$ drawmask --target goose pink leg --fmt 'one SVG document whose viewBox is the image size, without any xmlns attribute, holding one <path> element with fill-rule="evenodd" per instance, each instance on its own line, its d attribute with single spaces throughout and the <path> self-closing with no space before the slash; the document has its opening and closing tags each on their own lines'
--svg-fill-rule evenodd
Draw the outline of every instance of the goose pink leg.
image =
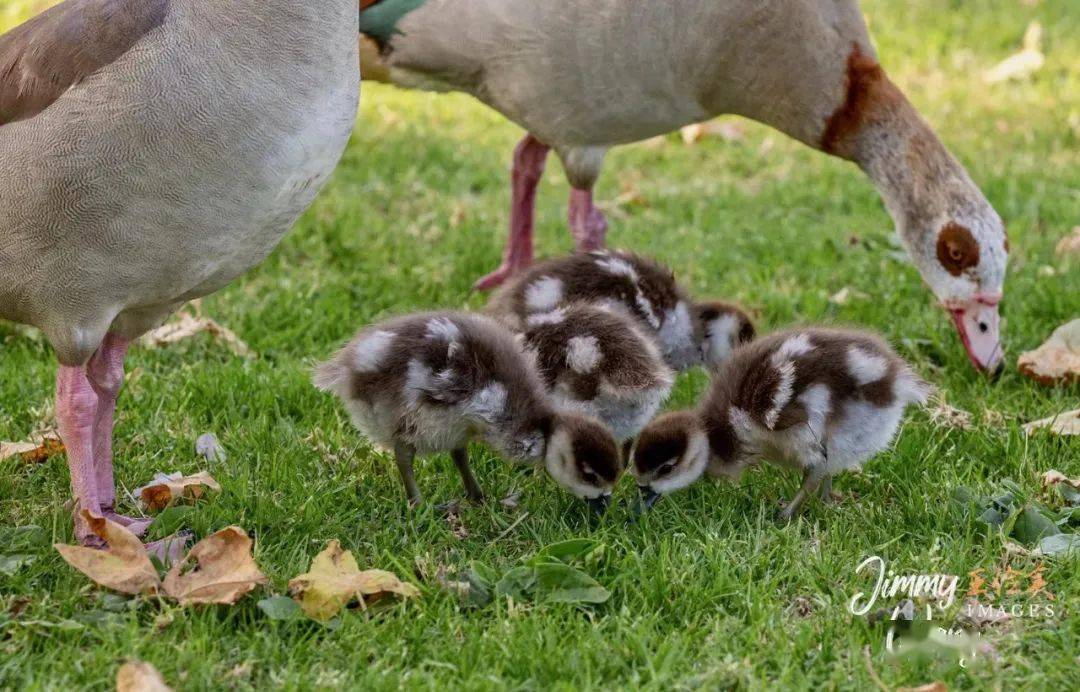
<svg viewBox="0 0 1080 692">
<path fill-rule="evenodd" d="M 101 547 L 102 543 L 79 515 L 79 510 L 84 509 L 100 515 L 102 511 L 94 460 L 94 426 L 97 413 L 98 397 L 90 384 L 85 367 L 61 365 L 57 376 L 56 411 L 58 430 L 66 448 L 73 495 L 77 503 L 75 526 L 76 538 L 84 545 Z"/>
<path fill-rule="evenodd" d="M 134 534 L 141 536 L 148 530 L 152 520 L 119 515 L 114 510 L 116 496 L 113 473 L 112 438 L 116 402 L 123 380 L 123 361 L 130 343 L 110 333 L 86 366 L 60 366 L 57 378 L 56 410 L 59 432 L 67 450 L 73 492 L 79 509 L 85 509 L 125 526 Z M 166 561 L 176 559 L 186 546 L 186 538 L 161 541 L 147 545 L 147 551 Z M 103 548 L 103 543 L 77 515 L 76 522 L 76 537 L 84 545 Z"/>
<path fill-rule="evenodd" d="M 115 513 L 114 509 L 116 497 L 112 448 L 114 421 L 117 399 L 124 379 L 124 361 L 130 342 L 110 333 L 85 368 L 89 382 L 97 396 L 97 406 L 93 434 L 93 459 L 99 499 L 104 516 L 126 527 L 137 535 L 142 535 L 149 527 L 151 520 L 131 518 Z"/>
<path fill-rule="evenodd" d="M 535 213 L 536 190 L 544 172 L 546 160 L 550 148 L 531 135 L 527 135 L 515 148 L 513 160 L 511 213 L 510 218 L 510 233 L 501 266 L 493 272 L 483 277 L 474 284 L 474 290 L 488 290 L 499 286 L 509 278 L 529 266 L 533 259 L 533 240 Z"/>
<path fill-rule="evenodd" d="M 571 189 L 568 214 L 570 227 L 578 252 L 587 252 L 601 249 L 605 247 L 607 226 L 606 218 L 600 210 L 595 206 L 591 189 L 575 189 Z"/>
</svg>

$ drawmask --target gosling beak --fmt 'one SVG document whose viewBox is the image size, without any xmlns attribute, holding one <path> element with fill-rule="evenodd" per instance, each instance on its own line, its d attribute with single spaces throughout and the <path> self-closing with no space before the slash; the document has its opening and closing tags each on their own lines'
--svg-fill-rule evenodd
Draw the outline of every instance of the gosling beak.
<svg viewBox="0 0 1080 692">
<path fill-rule="evenodd" d="M 611 502 L 611 495 L 602 495 L 597 497 L 587 499 L 587 503 L 594 513 L 601 516 L 605 514 Z"/>
<path fill-rule="evenodd" d="M 647 511 L 651 509 L 655 503 L 661 499 L 662 494 L 647 486 L 639 486 L 641 501 L 644 511 Z"/>
<path fill-rule="evenodd" d="M 998 305 L 1000 298 L 996 297 L 987 298 L 978 296 L 972 300 L 947 306 L 967 354 L 971 361 L 978 370 L 995 375 L 999 374 L 1003 366 L 1003 351 L 1000 335 L 1000 319 Z"/>
</svg>

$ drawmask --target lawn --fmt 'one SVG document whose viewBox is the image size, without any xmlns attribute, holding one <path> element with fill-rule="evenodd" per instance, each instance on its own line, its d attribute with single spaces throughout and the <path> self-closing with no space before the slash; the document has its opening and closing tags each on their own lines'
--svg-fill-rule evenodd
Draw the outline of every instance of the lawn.
<svg viewBox="0 0 1080 692">
<path fill-rule="evenodd" d="M 1016 372 L 1016 358 L 1080 312 L 1080 268 L 1054 253 L 1055 243 L 1080 221 L 1080 16 L 1071 0 L 867 0 L 863 4 L 885 65 L 980 185 L 1008 225 L 1013 250 L 1003 309 L 1008 369 L 994 382 L 975 374 L 945 316 L 894 243 L 891 223 L 873 187 L 854 166 L 815 153 L 762 126 L 734 119 L 744 136 L 685 145 L 678 135 L 614 151 L 597 192 L 609 213 L 611 243 L 664 259 L 696 295 L 732 298 L 753 309 L 763 330 L 799 323 L 858 324 L 881 331 L 954 406 L 973 413 L 970 430 L 941 425 L 923 411 L 912 412 L 894 448 L 835 484 L 844 499 L 828 507 L 814 501 L 791 526 L 776 523 L 776 510 L 796 489 L 797 478 L 770 469 L 748 474 L 739 484 L 702 484 L 658 504 L 644 522 L 626 525 L 634 483 L 623 479 L 615 508 L 598 524 L 542 474 L 523 474 L 479 448 L 474 468 L 493 502 L 464 508 L 454 525 L 430 505 L 460 497 L 460 481 L 446 455 L 418 464 L 418 481 L 430 506 L 407 511 L 393 461 L 358 439 L 339 404 L 309 385 L 309 369 L 361 326 L 388 315 L 430 307 L 480 308 L 485 297 L 469 293 L 473 280 L 497 264 L 507 225 L 509 156 L 520 130 L 461 95 L 432 96 L 368 84 L 352 142 L 331 183 L 268 262 L 202 304 L 201 311 L 235 331 L 259 355 L 245 360 L 205 335 L 166 348 L 133 350 L 116 430 L 117 478 L 131 490 L 159 471 L 210 471 L 225 488 L 182 518 L 200 536 L 235 523 L 256 535 L 255 555 L 272 584 L 234 606 L 181 609 L 149 599 L 118 603 L 65 564 L 49 544 L 72 541 L 64 456 L 37 465 L 0 461 L 0 536 L 24 524 L 43 527 L 39 539 L 20 549 L 35 561 L 0 577 L 0 689 L 109 688 L 125 659 L 151 661 L 176 688 L 428 688 L 793 687 L 874 689 L 873 672 L 888 689 L 940 680 L 952 688 L 1075 688 L 1080 660 L 1080 574 L 1076 560 L 1046 560 L 1042 573 L 1058 607 L 1053 617 L 1017 617 L 982 634 L 992 650 L 962 667 L 953 653 L 895 659 L 885 654 L 886 626 L 849 612 L 848 600 L 871 584 L 854 569 L 866 556 L 881 555 L 897 573 L 954 573 L 966 592 L 972 570 L 1033 572 L 1040 564 L 959 510 L 952 497 L 960 485 L 989 496 L 1008 478 L 1033 495 L 1047 469 L 1080 477 L 1080 449 L 1075 438 L 1024 435 L 1020 424 L 1078 406 L 1080 387 L 1040 387 Z M 348 612 L 337 627 L 269 620 L 255 603 L 306 569 L 312 556 L 335 537 L 365 566 L 389 569 L 421 587 L 421 597 L 376 613 Z M 437 572 L 462 570 L 475 560 L 504 571 L 553 543 L 584 535 L 604 544 L 589 570 L 612 596 L 598 606 L 496 602 L 470 609 L 438 584 Z M 43 339 L 5 322 L 0 325 L 0 440 L 22 440 L 48 417 L 56 361 Z M 564 220 L 567 183 L 553 160 L 539 193 L 538 251 L 555 255 L 571 248 Z M 1030 21 L 1041 21 L 1046 64 L 1028 79 L 988 86 L 981 72 L 1015 52 Z M 703 373 L 683 375 L 668 406 L 689 406 L 708 384 Z M 193 441 L 207 431 L 220 437 L 229 458 L 209 464 L 195 456 Z M 9 28 L 38 3 L 0 0 L 0 28 Z M 1020 594 L 990 600 L 1024 605 L 1047 597 Z M 851 297 L 840 304 L 828 298 L 846 287 Z M 496 501 L 520 491 L 515 508 Z"/>
</svg>

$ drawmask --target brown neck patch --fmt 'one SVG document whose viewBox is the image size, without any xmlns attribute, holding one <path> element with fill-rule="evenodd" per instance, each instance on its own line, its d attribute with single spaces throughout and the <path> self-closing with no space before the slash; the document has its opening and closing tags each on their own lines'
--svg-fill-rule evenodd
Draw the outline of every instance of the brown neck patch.
<svg viewBox="0 0 1080 692">
<path fill-rule="evenodd" d="M 847 58 L 845 79 L 846 87 L 844 102 L 828 117 L 820 143 L 821 149 L 828 153 L 847 157 L 851 155 L 851 139 L 861 130 L 903 97 L 900 92 L 887 77 L 878 62 L 872 57 L 863 53 L 859 45 L 855 43 Z"/>
<path fill-rule="evenodd" d="M 936 252 L 938 261 L 952 276 L 959 276 L 966 270 L 977 265 L 979 261 L 979 245 L 969 229 L 954 222 L 949 222 L 942 229 L 938 237 Z"/>
</svg>

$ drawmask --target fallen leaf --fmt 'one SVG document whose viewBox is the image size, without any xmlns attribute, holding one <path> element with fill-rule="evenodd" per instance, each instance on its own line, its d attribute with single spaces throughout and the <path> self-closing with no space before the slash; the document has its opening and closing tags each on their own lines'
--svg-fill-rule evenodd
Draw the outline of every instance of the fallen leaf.
<svg viewBox="0 0 1080 692">
<path fill-rule="evenodd" d="M 1042 538 L 1034 554 L 1052 556 L 1071 555 L 1080 556 L 1080 534 L 1070 533 L 1060 533 Z"/>
<path fill-rule="evenodd" d="M 204 471 L 190 476 L 184 476 L 179 471 L 171 474 L 156 473 L 152 482 L 135 492 L 148 510 L 159 511 L 173 504 L 185 500 L 195 501 L 202 497 L 206 488 L 219 492 L 221 487 L 214 478 Z"/>
<path fill-rule="evenodd" d="M 589 575 L 575 567 L 559 562 L 526 565 L 514 568 L 507 572 L 495 587 L 495 591 L 499 596 L 510 597 L 519 602 L 528 601 L 554 603 L 605 603 L 610 597 L 610 592 Z"/>
<path fill-rule="evenodd" d="M 927 409 L 928 414 L 932 422 L 939 426 L 965 430 L 969 430 L 974 427 L 972 414 L 967 411 L 950 406 L 942 396 L 936 395 L 931 401 Z"/>
<path fill-rule="evenodd" d="M 942 682 L 936 681 L 916 687 L 905 687 L 897 688 L 896 692 L 948 692 L 948 687 Z"/>
<path fill-rule="evenodd" d="M 1063 483 L 1069 485 L 1076 489 L 1080 490 L 1080 478 L 1075 479 L 1071 479 L 1067 477 L 1062 473 L 1056 470 L 1051 470 L 1044 473 L 1042 479 L 1042 484 L 1045 489 L 1058 484 Z"/>
<path fill-rule="evenodd" d="M 853 299 L 864 299 L 868 297 L 867 294 L 854 290 L 847 286 L 845 286 L 831 296 L 829 298 L 829 302 L 841 306 L 845 305 Z"/>
<path fill-rule="evenodd" d="M 65 449 L 63 444 L 58 435 L 53 432 L 36 435 L 26 442 L 0 442 L 0 460 L 16 456 L 20 457 L 22 462 L 35 464 L 44 462 L 54 456 L 64 453 Z"/>
<path fill-rule="evenodd" d="M 287 596 L 275 596 L 258 601 L 257 606 L 262 611 L 272 620 L 287 621 L 297 619 L 303 614 L 301 609 L 297 602 Z"/>
<path fill-rule="evenodd" d="M 107 588 L 126 594 L 154 594 L 159 590 L 161 583 L 156 570 L 150 560 L 141 541 L 124 527 L 102 517 L 92 515 L 88 510 L 82 510 L 82 516 L 96 535 L 107 543 L 107 549 L 101 550 L 80 546 L 58 544 L 54 546 L 68 564 L 83 573 L 95 582 Z"/>
<path fill-rule="evenodd" d="M 785 609 L 785 614 L 794 615 L 800 618 L 806 618 L 811 616 L 815 610 L 811 600 L 802 596 L 797 596 Z"/>
<path fill-rule="evenodd" d="M 7 613 L 12 619 L 17 619 L 28 609 L 32 602 L 33 601 L 29 597 L 22 596 L 14 598 L 7 609 Z"/>
<path fill-rule="evenodd" d="M 728 120 L 715 120 L 707 122 L 694 124 L 681 128 L 680 133 L 685 144 L 689 145 L 699 142 L 707 137 L 715 136 L 729 142 L 742 141 L 746 135 L 744 127 L 734 121 Z"/>
<path fill-rule="evenodd" d="M 10 576 L 13 575 L 24 567 L 28 566 L 36 560 L 36 556 L 29 554 L 15 554 L 11 555 L 0 555 L 0 575 Z"/>
<path fill-rule="evenodd" d="M 1055 434 L 1060 435 L 1080 435 L 1080 409 L 1078 409 L 1035 421 L 1024 425 L 1023 427 L 1026 434 L 1031 435 L 1036 431 L 1042 429 L 1046 429 Z"/>
<path fill-rule="evenodd" d="M 117 692 L 171 692 L 171 688 L 166 683 L 161 675 L 154 666 L 149 663 L 136 661 L 127 663 L 120 667 L 117 674 L 116 686 Z"/>
<path fill-rule="evenodd" d="M 1018 366 L 1021 373 L 1045 385 L 1068 383 L 1080 380 L 1080 319 L 1075 319 L 1057 328 L 1046 342 L 1033 351 L 1025 352 L 1019 357 Z"/>
<path fill-rule="evenodd" d="M 195 445 L 196 454 L 202 457 L 209 462 L 224 462 L 227 458 L 226 451 L 214 433 L 205 433 L 197 438 Z"/>
<path fill-rule="evenodd" d="M 1061 533 L 1055 522 L 1039 507 L 1029 505 L 1024 507 L 1005 524 L 1009 534 L 1025 545 L 1034 545 L 1046 537 Z"/>
<path fill-rule="evenodd" d="M 462 519 L 460 515 L 460 505 L 453 505 L 446 514 L 446 519 L 451 529 L 452 534 L 459 540 L 463 540 L 469 536 L 469 532 L 467 527 Z"/>
<path fill-rule="evenodd" d="M 1042 26 L 1037 22 L 1033 21 L 1028 26 L 1024 34 L 1022 50 L 1008 57 L 984 73 L 983 78 L 986 83 L 997 83 L 1029 76 L 1041 68 L 1045 62 L 1045 56 L 1041 50 L 1041 44 Z"/>
<path fill-rule="evenodd" d="M 1056 245 L 1055 250 L 1056 254 L 1063 256 L 1067 256 L 1080 255 L 1080 226 L 1073 227 L 1071 235 L 1063 237 Z"/>
<path fill-rule="evenodd" d="M 522 493 L 521 491 L 513 491 L 500 500 L 500 504 L 505 507 L 512 509 L 517 508 L 520 504 Z"/>
<path fill-rule="evenodd" d="M 207 317 L 195 316 L 185 312 L 180 314 L 178 318 L 146 334 L 142 339 L 142 343 L 149 348 L 161 347 L 178 342 L 204 332 L 209 334 L 214 338 L 222 342 L 235 354 L 247 358 L 254 357 L 254 352 L 232 331 Z"/>
<path fill-rule="evenodd" d="M 314 558 L 308 572 L 289 581 L 289 589 L 307 615 L 316 620 L 327 621 L 339 613 L 342 608 L 357 599 L 363 607 L 366 598 L 375 598 L 392 593 L 407 597 L 419 596 L 419 591 L 415 586 L 402 582 L 392 573 L 379 570 L 361 571 L 351 552 L 342 550 L 338 540 L 331 540 L 325 549 Z"/>
<path fill-rule="evenodd" d="M 181 605 L 216 603 L 221 604 L 232 604 L 258 586 L 267 583 L 268 579 L 259 569 L 252 556 L 252 541 L 241 527 L 231 526 L 219 531 L 196 544 L 184 559 L 174 564 L 164 579 L 164 590 L 167 595 L 179 601 Z"/>
</svg>

